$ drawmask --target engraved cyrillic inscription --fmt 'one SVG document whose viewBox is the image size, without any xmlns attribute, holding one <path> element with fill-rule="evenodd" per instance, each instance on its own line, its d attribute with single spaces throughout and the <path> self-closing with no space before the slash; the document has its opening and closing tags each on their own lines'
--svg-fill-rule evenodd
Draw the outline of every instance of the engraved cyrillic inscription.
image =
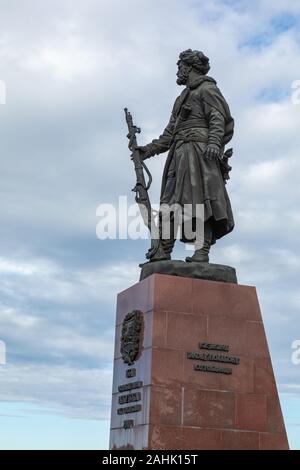
<svg viewBox="0 0 300 470">
<path fill-rule="evenodd" d="M 194 370 L 205 372 L 210 372 L 228 374 L 232 374 L 232 369 L 230 368 L 225 368 L 214 366 L 198 364 L 194 364 Z"/>
<path fill-rule="evenodd" d="M 134 402 L 141 400 L 141 394 L 140 392 L 137 392 L 126 395 L 121 395 L 118 400 L 119 404 L 123 404 L 127 403 Z"/>
<path fill-rule="evenodd" d="M 118 391 L 120 392 L 124 392 L 139 388 L 141 388 L 143 386 L 143 382 L 141 381 L 135 381 L 137 382 L 126 383 L 128 384 L 123 384 L 118 386 Z"/>
<path fill-rule="evenodd" d="M 127 369 L 126 372 L 126 376 L 127 378 L 131 378 L 136 376 L 136 368 L 129 368 L 131 369 Z"/>
<path fill-rule="evenodd" d="M 136 405 L 135 405 L 127 407 L 117 409 L 118 416 L 119 415 L 120 415 L 132 413 L 141 411 L 142 407 L 142 405 L 138 404 Z"/>
<path fill-rule="evenodd" d="M 240 361 L 239 357 L 216 354 L 207 353 L 195 352 L 188 352 L 187 354 L 187 358 L 190 359 L 202 360 L 203 361 L 222 362 L 229 363 L 237 365 L 238 365 Z"/>
<path fill-rule="evenodd" d="M 133 427 L 134 425 L 134 420 L 132 419 L 127 419 L 129 420 L 124 420 L 123 425 L 124 429 L 128 429 Z"/>
<path fill-rule="evenodd" d="M 229 345 L 223 344 L 208 343 L 204 342 L 200 342 L 199 345 L 199 349 L 205 349 L 223 351 L 228 352 L 229 350 Z"/>
</svg>

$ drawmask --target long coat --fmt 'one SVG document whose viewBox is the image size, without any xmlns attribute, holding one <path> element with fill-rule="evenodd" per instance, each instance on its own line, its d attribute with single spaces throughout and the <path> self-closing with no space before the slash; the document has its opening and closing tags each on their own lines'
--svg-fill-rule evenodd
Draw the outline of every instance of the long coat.
<svg viewBox="0 0 300 470">
<path fill-rule="evenodd" d="M 162 179 L 160 204 L 190 204 L 193 209 L 199 204 L 204 204 L 204 221 L 210 220 L 213 228 L 213 242 L 230 232 L 234 226 L 234 221 L 230 202 L 223 179 L 218 159 L 209 160 L 203 156 L 208 144 L 216 144 L 220 149 L 220 154 L 224 152 L 224 147 L 231 139 L 233 135 L 234 121 L 230 114 L 229 108 L 214 79 L 206 76 L 201 76 L 181 93 L 175 102 L 169 123 L 160 137 L 152 141 L 147 147 L 152 155 L 169 151 Z M 188 242 L 183 236 L 182 241 Z"/>
</svg>

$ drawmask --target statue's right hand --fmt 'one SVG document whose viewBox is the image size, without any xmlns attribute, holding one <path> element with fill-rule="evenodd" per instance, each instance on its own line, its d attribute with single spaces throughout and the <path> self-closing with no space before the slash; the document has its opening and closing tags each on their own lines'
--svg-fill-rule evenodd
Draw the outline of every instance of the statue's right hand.
<svg viewBox="0 0 300 470">
<path fill-rule="evenodd" d="M 147 159 L 151 157 L 151 155 L 147 146 L 147 145 L 145 146 L 137 146 L 136 148 L 140 153 L 140 158 L 143 160 Z"/>
</svg>

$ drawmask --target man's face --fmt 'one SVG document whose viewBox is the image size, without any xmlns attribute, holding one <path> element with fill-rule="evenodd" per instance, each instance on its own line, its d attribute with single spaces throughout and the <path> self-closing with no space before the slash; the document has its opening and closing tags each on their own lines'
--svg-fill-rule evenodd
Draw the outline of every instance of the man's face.
<svg viewBox="0 0 300 470">
<path fill-rule="evenodd" d="M 178 85 L 185 85 L 187 82 L 191 68 L 190 66 L 181 61 L 180 61 L 176 64 L 178 65 L 177 80 L 178 81 L 176 81 Z"/>
</svg>

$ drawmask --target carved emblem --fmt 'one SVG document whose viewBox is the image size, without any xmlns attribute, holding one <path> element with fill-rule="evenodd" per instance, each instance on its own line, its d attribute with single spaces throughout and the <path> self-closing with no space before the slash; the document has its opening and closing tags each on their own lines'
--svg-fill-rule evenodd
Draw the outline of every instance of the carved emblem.
<svg viewBox="0 0 300 470">
<path fill-rule="evenodd" d="M 135 310 L 128 313 L 124 319 L 122 326 L 121 347 L 120 351 L 123 359 L 128 365 L 132 365 L 136 359 L 139 353 L 142 341 L 143 314 L 140 310 Z"/>
</svg>

